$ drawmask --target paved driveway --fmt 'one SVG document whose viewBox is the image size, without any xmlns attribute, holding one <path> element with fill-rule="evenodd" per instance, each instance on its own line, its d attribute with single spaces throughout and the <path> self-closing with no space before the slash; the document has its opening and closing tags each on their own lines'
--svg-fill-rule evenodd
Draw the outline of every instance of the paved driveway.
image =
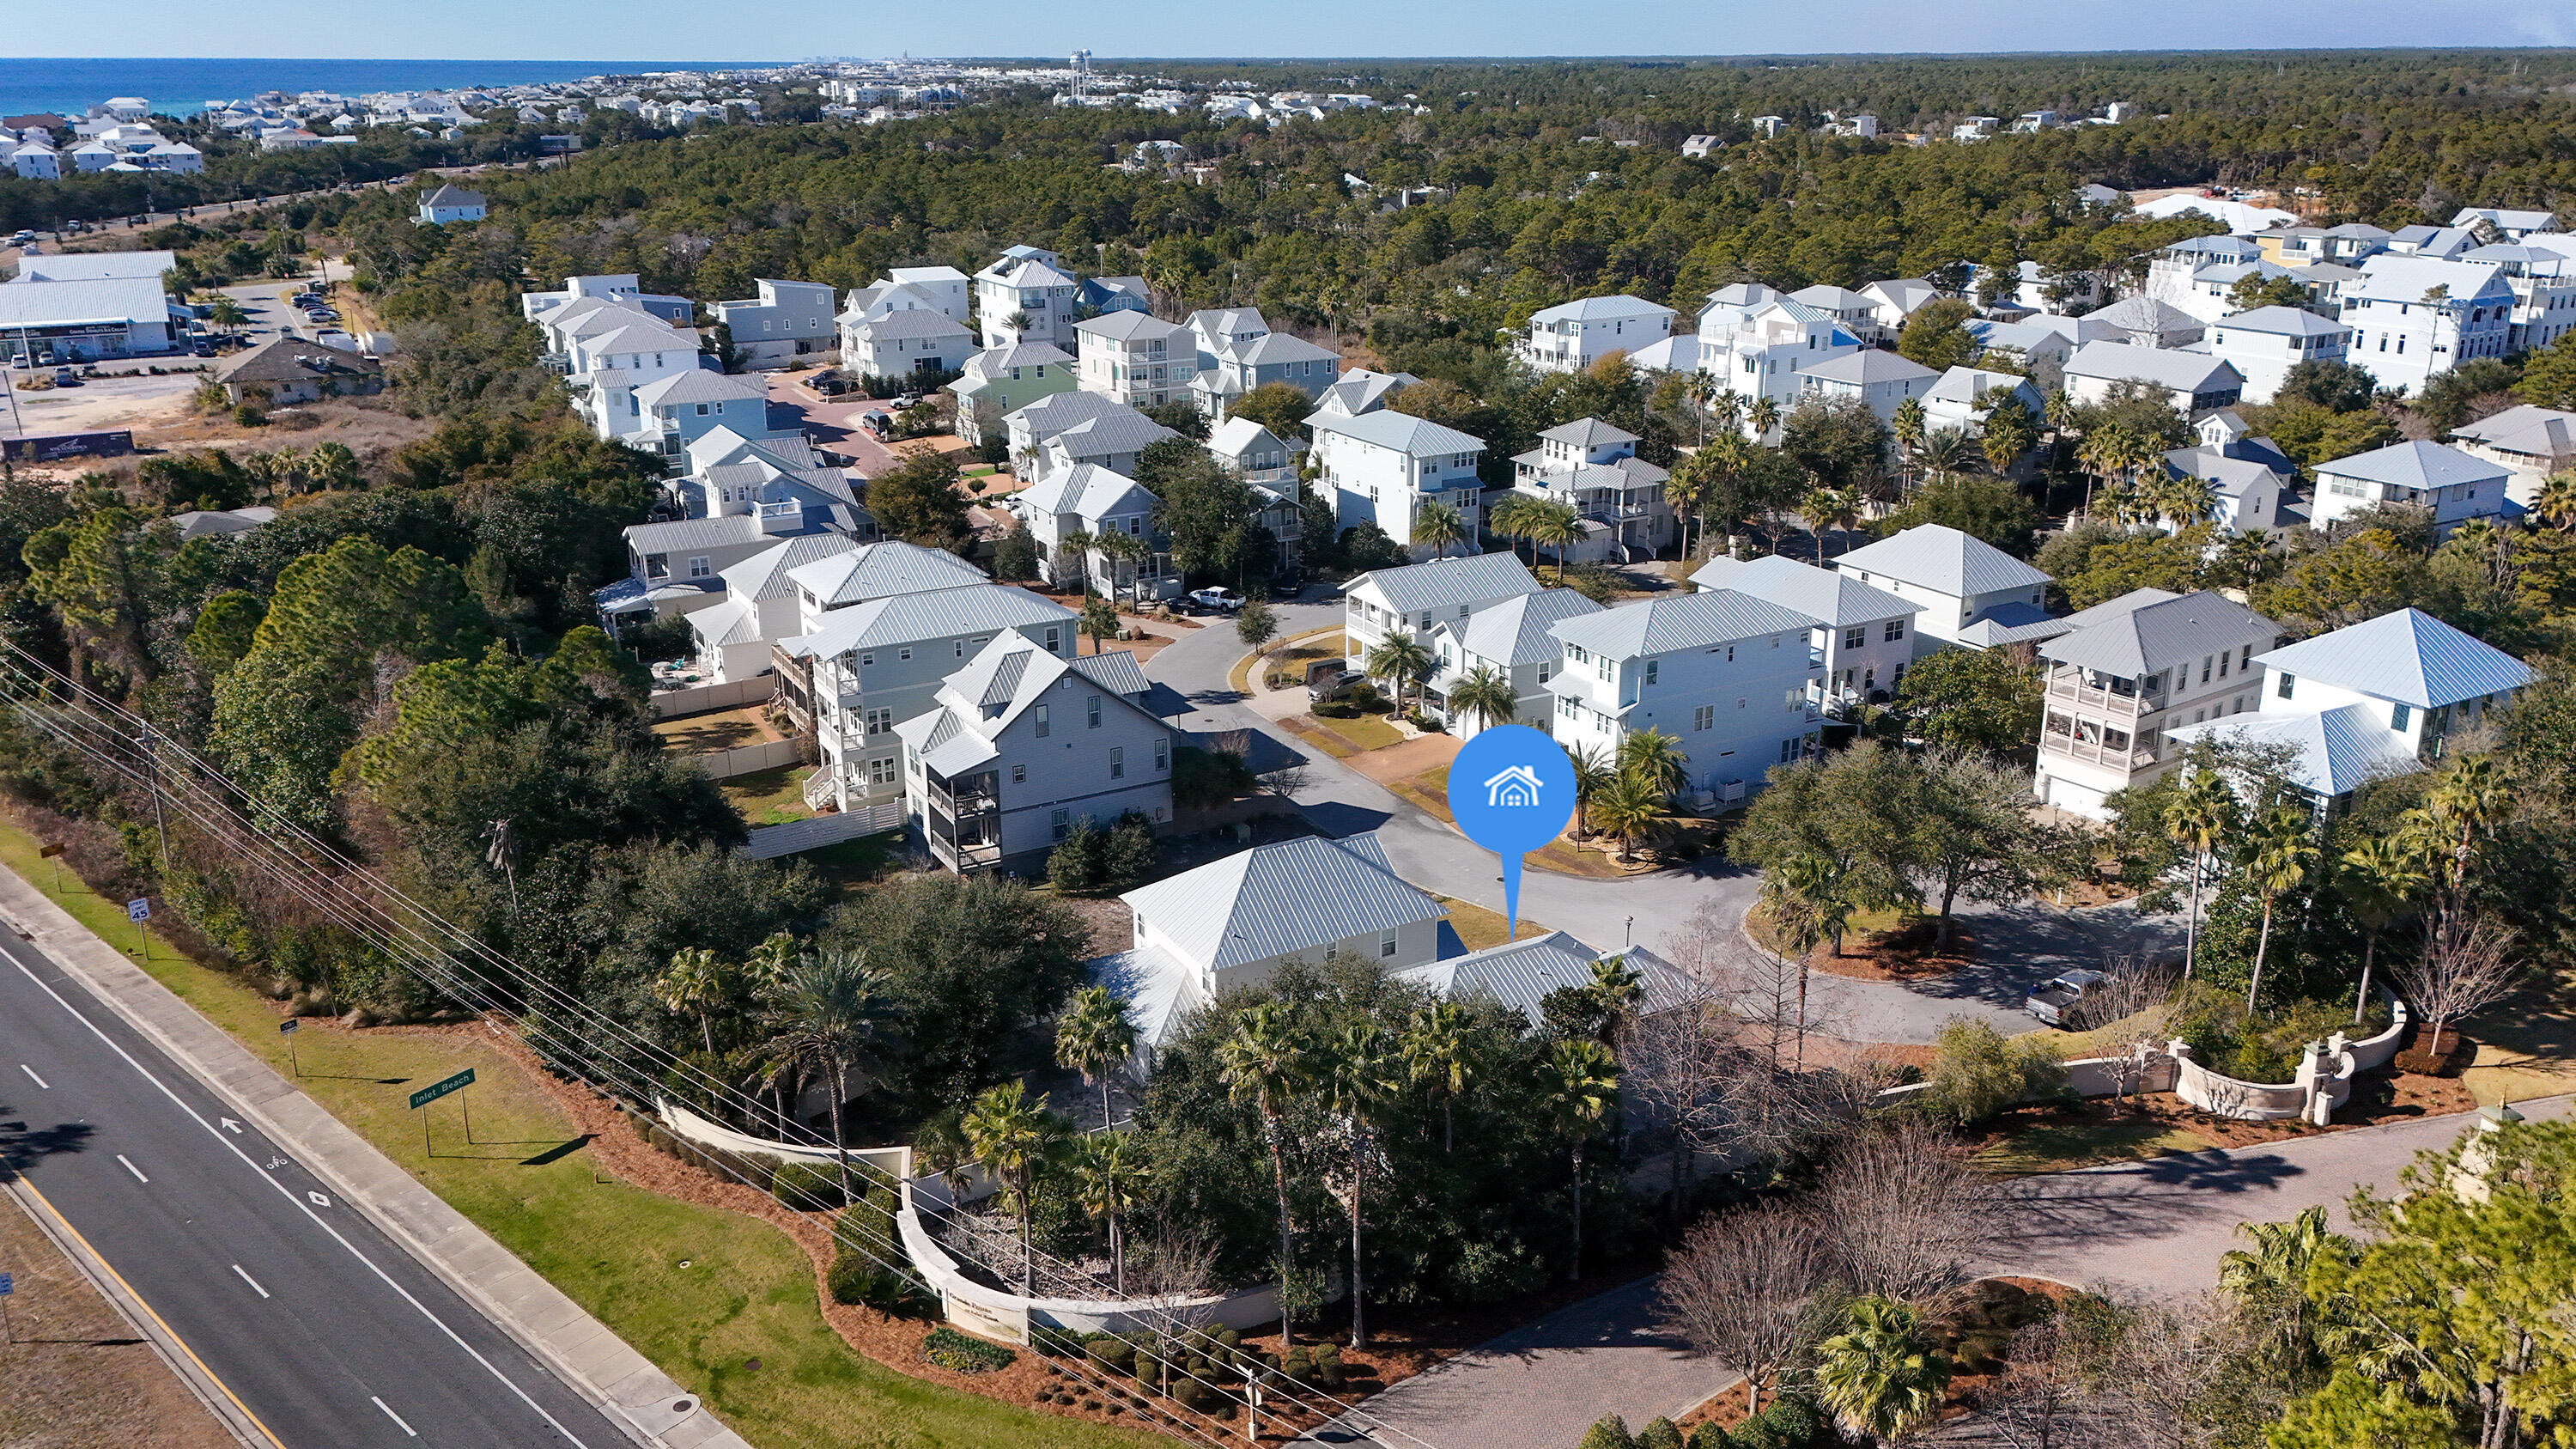
<svg viewBox="0 0 2576 1449">
<path fill-rule="evenodd" d="M 1227 676 L 1245 649 L 1230 628 L 1190 632 L 1144 664 L 1177 728 L 1201 736 L 1241 732 L 1256 770 L 1303 758 L 1308 782 L 1292 798 L 1317 828 L 1337 837 L 1375 830 L 1399 876 L 1425 889 L 1500 912 L 1503 903 L 1497 858 L 1346 764 L 1286 732 L 1233 689 Z M 2166 923 L 2139 920 L 2125 908 L 2072 914 L 2035 904 L 1973 913 L 1972 924 L 2000 965 L 1976 967 L 1916 986 L 1816 976 L 1812 988 L 1833 1034 L 1863 1041 L 1925 1043 L 1953 1015 L 1984 1019 L 2006 1034 L 2037 1029 L 2019 1007 L 2029 984 L 2069 965 L 2099 965 L 2104 945 L 2138 935 L 2160 939 Z M 1759 875 L 1713 856 L 1675 869 L 1613 882 L 1531 870 L 1524 875 L 1522 918 L 1571 933 L 1596 948 L 1661 947 L 1707 903 L 1736 920 L 1755 901 Z M 1339 596 L 1316 584 L 1297 601 L 1278 605 L 1282 637 L 1337 625 L 1342 618 Z"/>
</svg>

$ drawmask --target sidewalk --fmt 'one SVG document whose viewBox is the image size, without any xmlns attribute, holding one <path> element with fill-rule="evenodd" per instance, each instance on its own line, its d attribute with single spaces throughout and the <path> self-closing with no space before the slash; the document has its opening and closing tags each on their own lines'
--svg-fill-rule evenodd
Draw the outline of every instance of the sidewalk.
<svg viewBox="0 0 2576 1449">
<path fill-rule="evenodd" d="M 14 873 L 0 870 L 0 912 L 137 1030 L 155 1042 L 274 1141 L 292 1148 L 304 1167 L 339 1187 L 339 1194 L 609 1417 L 628 1426 L 637 1443 L 675 1449 L 750 1449 L 685 1390 L 566 1296 L 229 1036 Z"/>
</svg>

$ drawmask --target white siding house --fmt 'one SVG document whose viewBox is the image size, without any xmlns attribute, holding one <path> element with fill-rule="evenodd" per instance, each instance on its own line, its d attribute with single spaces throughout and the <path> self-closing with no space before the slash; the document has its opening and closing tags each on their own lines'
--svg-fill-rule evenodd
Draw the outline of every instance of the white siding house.
<svg viewBox="0 0 2576 1449">
<path fill-rule="evenodd" d="M 2473 518 L 2495 519 L 2520 509 L 2506 497 L 2512 470 L 2455 448 L 2418 440 L 2314 465 L 2316 485 L 2311 514 L 2312 526 L 2322 531 L 2335 520 L 2385 502 L 2430 508 L 2436 530 L 2444 535 Z"/>
<path fill-rule="evenodd" d="M 1345 585 L 1345 653 L 1352 668 L 1360 668 L 1370 650 L 1391 635 L 1402 635 L 1436 649 L 1432 631 L 1440 625 L 1462 625 L 1481 612 L 1506 601 L 1541 592 L 1541 587 L 1516 556 L 1506 552 L 1441 559 L 1363 574 Z"/>
<path fill-rule="evenodd" d="M 1633 296 L 1623 294 L 1577 300 L 1534 312 L 1513 351 L 1521 360 L 1540 372 L 1578 372 L 1613 352 L 1633 352 L 1670 336 L 1674 310 Z"/>
<path fill-rule="evenodd" d="M 2419 391 L 2431 378 L 2475 357 L 2501 357 L 2509 347 L 2515 295 L 2499 266 L 2414 256 L 2380 255 L 2363 262 L 2360 278 L 2343 289 L 2343 320 L 2354 329 L 2349 360 L 2368 369 L 2383 388 Z"/>
<path fill-rule="evenodd" d="M 2130 343 L 2099 341 L 2080 346 L 2064 365 L 2066 392 L 2078 403 L 2100 403 L 2123 383 L 2134 383 L 2162 393 L 2170 405 L 2187 415 L 2236 405 L 2243 398 L 2244 378 L 2224 360 L 2202 353 L 2145 347 Z"/>
<path fill-rule="evenodd" d="M 1548 684 L 1562 664 L 1562 645 L 1551 632 L 1554 625 L 1567 619 L 1599 612 L 1602 606 L 1570 588 L 1556 588 L 1510 597 L 1471 611 L 1467 618 L 1440 620 L 1428 632 L 1437 668 L 1423 688 L 1424 712 L 1438 716 L 1462 741 L 1496 724 L 1516 723 L 1547 733 L 1554 729 L 1555 703 Z M 1503 673 L 1510 679 L 1517 704 L 1510 720 L 1491 718 L 1453 706 L 1448 697 L 1463 677 L 1488 666 Z"/>
<path fill-rule="evenodd" d="M 2221 318 L 2212 324 L 2205 344 L 2209 354 L 2233 367 L 2243 380 L 2242 401 L 2254 404 L 2268 403 L 2291 368 L 2305 362 L 2343 363 L 2347 360 L 2353 330 L 2340 323 L 2299 308 L 2268 306 Z"/>
<path fill-rule="evenodd" d="M 1568 561 L 1625 563 L 1641 556 L 1652 557 L 1675 533 L 1675 510 L 1664 494 L 1669 471 L 1635 458 L 1637 437 L 1592 417 L 1542 431 L 1538 448 L 1514 457 L 1514 492 L 1573 507 L 1585 538 L 1564 552 Z"/>
<path fill-rule="evenodd" d="M 1923 399 L 1943 374 L 1892 352 L 1864 348 L 1817 364 L 1803 372 L 1805 396 L 1827 400 L 1850 399 L 1865 403 L 1882 422 L 1891 421 L 1899 405 L 1909 399 Z"/>
<path fill-rule="evenodd" d="M 927 308 L 890 311 L 876 316 L 853 319 L 845 313 L 838 323 L 844 370 L 852 373 L 891 378 L 961 369 L 969 356 L 974 354 L 974 338 L 967 328 L 936 311 Z"/>
<path fill-rule="evenodd" d="M 1812 754 L 1819 734 L 1819 713 L 1813 699 L 1822 665 L 1809 646 L 1813 621 L 1805 614 L 1727 589 L 1640 601 L 1564 620 L 1551 627 L 1566 653 L 1548 688 L 1557 696 L 1556 739 L 1570 750 L 1593 747 L 1612 758 L 1628 733 L 1652 729 L 1676 738 L 1685 759 L 1685 791 L 1718 803 L 1761 789 L 1767 768 Z"/>
<path fill-rule="evenodd" d="M 1458 511 L 1470 540 L 1477 536 L 1481 484 L 1477 471 L 1485 446 L 1482 440 L 1446 426 L 1385 409 L 1353 417 L 1325 411 L 1307 419 L 1322 485 L 1334 491 L 1338 529 L 1372 521 L 1397 544 L 1420 556 L 1431 546 L 1414 544 L 1413 519 L 1425 503 L 1446 503 Z"/>
<path fill-rule="evenodd" d="M 1944 525 L 1919 525 L 1831 560 L 1833 569 L 1921 608 L 1913 631 L 1915 659 L 1952 645 L 1988 647 L 1994 631 L 1980 631 L 1977 626 L 1991 623 L 2014 629 L 2048 625 L 2044 593 L 2051 580 L 2047 575 L 1974 537 Z"/>
<path fill-rule="evenodd" d="M 2513 501 L 2527 508 L 2536 502 L 2541 485 L 2550 474 L 2576 463 L 2576 413 L 2522 404 L 2454 429 L 2451 445 L 2475 457 L 2509 469 L 2508 493 Z"/>
<path fill-rule="evenodd" d="M 1714 558 L 1691 577 L 1696 589 L 1727 589 L 1805 614 L 1811 621 L 1810 650 L 1819 660 L 1818 701 L 1837 708 L 1864 702 L 1885 703 L 1914 658 L 1914 621 L 1922 606 L 1846 574 L 1776 555 L 1756 560 Z"/>
<path fill-rule="evenodd" d="M 1045 342 L 1068 351 L 1075 349 L 1075 295 L 1081 283 L 1064 269 L 1057 253 L 1020 244 L 1006 249 L 1001 257 L 973 278 L 976 312 L 984 350 L 1029 341 Z"/>
<path fill-rule="evenodd" d="M 2108 819 L 2105 797 L 2118 790 L 2152 782 L 2172 767 L 2175 756 L 2165 737 L 2170 728 L 2252 710 L 2255 681 L 2247 662 L 2281 641 L 2279 624 L 2208 590 L 2185 595 L 2144 587 L 2068 617 L 2069 631 L 2037 647 L 2046 664 L 2045 709 L 2032 793 L 2045 804 L 2093 819 Z"/>
</svg>

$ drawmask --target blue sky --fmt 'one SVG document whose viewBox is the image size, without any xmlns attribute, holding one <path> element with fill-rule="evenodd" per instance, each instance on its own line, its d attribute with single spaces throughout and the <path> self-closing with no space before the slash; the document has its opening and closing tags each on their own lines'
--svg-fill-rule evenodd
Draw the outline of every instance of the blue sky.
<svg viewBox="0 0 2576 1449">
<path fill-rule="evenodd" d="M 1857 0 L 1801 5 L 1758 0 L 1300 0 L 1127 0 L 1114 4 L 987 0 L 969 5 L 801 3 L 711 7 L 698 0 L 404 0 L 278 9 L 175 0 L 119 0 L 109 29 L 87 7 L 31 3 L 12 7 L 7 48 L 12 58 L 83 56 L 551 59 L 791 59 L 817 55 L 1060 54 L 1083 45 L 1104 56 L 1392 56 L 1606 54 L 1737 54 L 2385 46 L 2514 46 L 2576 44 L 2576 9 L 2559 0 L 2341 0 L 2330 6 L 2253 5 L 2241 0 Z"/>
</svg>

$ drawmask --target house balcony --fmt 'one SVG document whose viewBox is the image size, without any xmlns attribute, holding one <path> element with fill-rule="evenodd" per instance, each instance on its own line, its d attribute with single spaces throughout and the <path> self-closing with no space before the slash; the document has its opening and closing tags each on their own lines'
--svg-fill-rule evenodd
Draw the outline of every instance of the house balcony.
<svg viewBox="0 0 2576 1449">
<path fill-rule="evenodd" d="M 2161 710 L 2164 706 L 2165 692 L 2157 689 L 2116 690 L 2106 686 L 2085 683 L 2079 675 L 2071 671 L 2054 671 L 2046 681 L 2045 696 L 2051 702 L 2126 716 L 2132 718 Z"/>
<path fill-rule="evenodd" d="M 540 360 L 541 365 L 558 376 L 569 377 L 571 370 L 571 358 L 567 352 L 559 351 L 544 353 Z"/>
<path fill-rule="evenodd" d="M 2106 743 L 2097 732 L 2089 733 L 2080 729 L 2072 734 L 2044 732 L 2039 753 L 2043 761 L 2054 759 L 2078 762 L 2129 774 L 2154 766 L 2161 757 L 2156 749 L 2131 745 L 2121 746 Z"/>
</svg>

